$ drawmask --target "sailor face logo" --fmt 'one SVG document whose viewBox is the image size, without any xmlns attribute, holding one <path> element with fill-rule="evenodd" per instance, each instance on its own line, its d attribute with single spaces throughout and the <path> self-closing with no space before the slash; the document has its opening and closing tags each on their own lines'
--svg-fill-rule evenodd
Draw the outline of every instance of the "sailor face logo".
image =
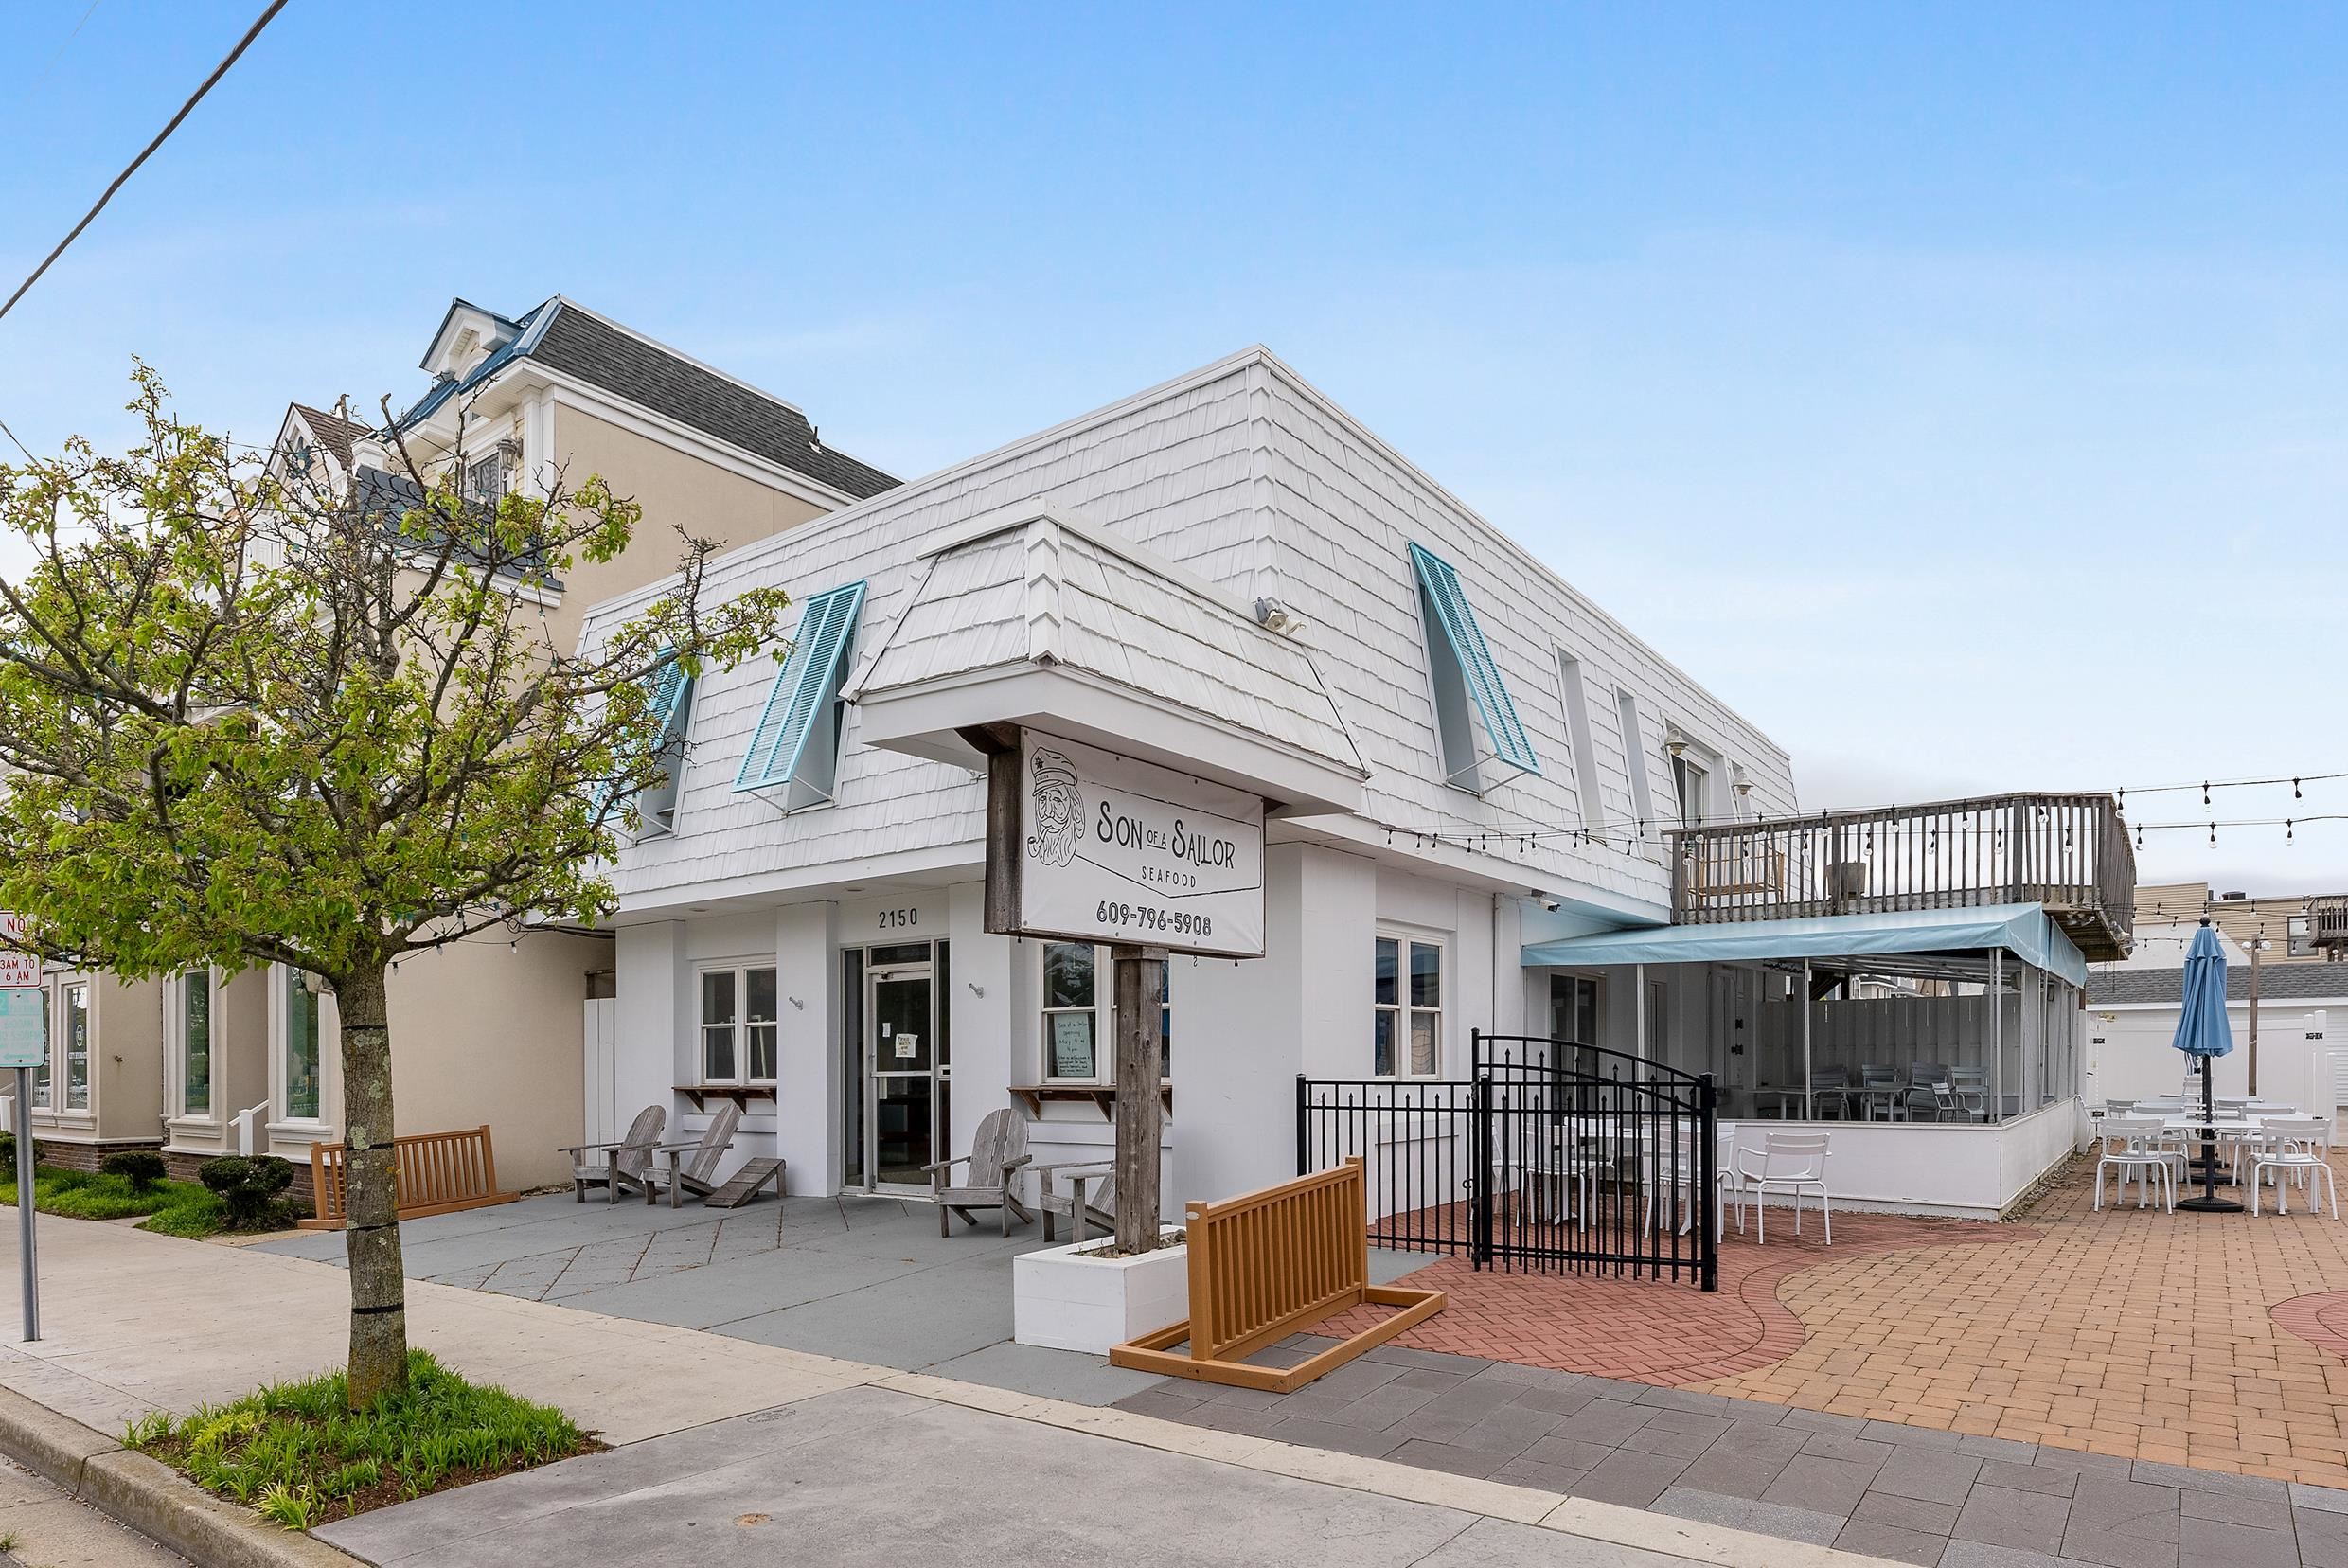
<svg viewBox="0 0 2348 1568">
<path fill-rule="evenodd" d="M 1074 765 L 1063 753 L 1048 749 L 1038 749 L 1031 759 L 1034 832 L 1026 839 L 1027 855 L 1052 867 L 1065 866 L 1076 857 L 1082 829 L 1084 804 Z"/>
</svg>

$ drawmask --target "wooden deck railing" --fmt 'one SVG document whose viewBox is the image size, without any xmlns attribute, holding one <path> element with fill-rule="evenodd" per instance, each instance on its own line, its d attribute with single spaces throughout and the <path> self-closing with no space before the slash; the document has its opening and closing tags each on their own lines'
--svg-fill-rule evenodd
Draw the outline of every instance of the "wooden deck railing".
<svg viewBox="0 0 2348 1568">
<path fill-rule="evenodd" d="M 1340 1167 L 1218 1203 L 1190 1203 L 1185 1209 L 1189 1319 L 1112 1350 L 1114 1364 L 1284 1393 L 1291 1391 L 1443 1309 L 1444 1292 L 1376 1286 L 1369 1281 L 1365 1179 L 1362 1160 L 1357 1156 Z M 1400 1308 L 1399 1312 L 1290 1368 L 1249 1365 L 1244 1358 L 1307 1325 L 1364 1302 Z M 1169 1347 L 1188 1340 L 1187 1353 L 1176 1354 Z"/>
<path fill-rule="evenodd" d="M 2311 942 L 2319 952 L 2332 957 L 2348 951 L 2348 894 L 2313 896 L 2308 899 L 2306 906 Z"/>
<path fill-rule="evenodd" d="M 2124 956 L 2132 935 L 2135 879 L 2133 851 L 2114 796 L 2101 794 L 2029 793 L 1706 826 L 1671 832 L 1674 923 L 1714 923 L 1845 914 L 2040 902 L 2091 961 Z"/>
<path fill-rule="evenodd" d="M 513 1202 L 519 1194 L 498 1191 L 489 1127 L 485 1126 L 463 1131 L 399 1136 L 394 1139 L 398 1219 L 404 1220 Z M 304 1229 L 337 1229 L 346 1223 L 346 1144 L 312 1145 L 312 1179 L 316 1218 L 300 1221 Z"/>
</svg>

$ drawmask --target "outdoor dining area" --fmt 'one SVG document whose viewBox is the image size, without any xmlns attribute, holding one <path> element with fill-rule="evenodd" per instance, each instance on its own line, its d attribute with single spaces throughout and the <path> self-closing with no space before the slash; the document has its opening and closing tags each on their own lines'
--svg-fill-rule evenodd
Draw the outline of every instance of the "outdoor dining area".
<svg viewBox="0 0 2348 1568">
<path fill-rule="evenodd" d="M 2165 1209 L 2236 1214 L 2245 1208 L 2239 1198 L 2217 1194 L 2220 1176 L 2237 1193 L 2247 1191 L 2250 1213 L 2259 1214 L 2265 1194 L 2271 1188 L 2275 1215 L 2287 1215 L 2294 1191 L 2301 1195 L 2303 1210 L 2321 1216 L 2326 1200 L 2337 1221 L 2339 1209 L 2331 1158 L 2338 1115 L 2331 1104 L 2305 1107 L 2275 1100 L 2215 1095 L 2212 1063 L 2234 1049 L 2226 1007 L 2226 964 L 2221 944 L 2205 917 L 2185 957 L 2179 1019 L 2173 1044 L 2191 1063 L 2180 1093 L 2129 1100 L 2108 1100 L 2096 1112 L 2095 1208 L 2101 1210 L 2107 1171 L 2117 1177 L 2119 1202 L 2124 1202 L 2129 1181 L 2137 1183 L 2139 1209 L 2147 1207 L 2157 1193 Z M 2179 1198 L 2197 1175 L 2201 1192 Z"/>
</svg>

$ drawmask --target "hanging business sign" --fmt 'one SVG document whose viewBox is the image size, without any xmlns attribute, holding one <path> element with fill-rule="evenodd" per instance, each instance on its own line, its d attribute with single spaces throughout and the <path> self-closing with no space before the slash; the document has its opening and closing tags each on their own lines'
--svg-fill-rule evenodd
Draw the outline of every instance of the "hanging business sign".
<svg viewBox="0 0 2348 1568">
<path fill-rule="evenodd" d="M 987 929 L 1000 934 L 1164 948 L 1171 952 L 1231 957 L 1260 957 L 1264 950 L 1264 806 L 1261 796 L 1040 732 L 1022 729 L 1016 745 L 990 757 Z"/>
<path fill-rule="evenodd" d="M 0 989 L 35 988 L 43 983 L 43 962 L 37 954 L 15 950 L 11 945 L 23 939 L 27 924 L 24 916 L 0 910 Z"/>
</svg>

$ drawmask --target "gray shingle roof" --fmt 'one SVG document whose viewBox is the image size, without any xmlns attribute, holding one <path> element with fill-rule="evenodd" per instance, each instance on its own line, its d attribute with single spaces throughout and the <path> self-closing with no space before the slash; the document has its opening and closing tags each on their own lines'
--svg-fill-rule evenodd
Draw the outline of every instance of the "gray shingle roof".
<svg viewBox="0 0 2348 1568">
<path fill-rule="evenodd" d="M 518 332 L 459 381 L 440 381 L 397 419 L 402 429 L 429 417 L 452 397 L 480 386 L 518 359 L 534 359 L 863 501 L 899 485 L 898 478 L 822 444 L 805 413 L 599 318 L 559 295 L 507 323 Z"/>
<path fill-rule="evenodd" d="M 2087 994 L 2090 1005 L 2176 1004 L 2181 1000 L 2182 969 L 2119 970 L 2090 974 Z M 2280 964 L 2261 969 L 2260 989 L 2261 1002 L 2301 1000 L 2348 1001 L 2348 964 Z M 2228 997 L 2233 1001 L 2248 1001 L 2250 973 L 2246 965 L 2228 966 Z"/>
<path fill-rule="evenodd" d="M 320 445 L 347 470 L 351 462 L 353 440 L 369 434 L 366 426 L 342 419 L 331 413 L 296 402 L 292 405 Z"/>
<path fill-rule="evenodd" d="M 803 413 L 632 334 L 619 330 L 587 312 L 557 300 L 554 316 L 521 352 L 863 500 L 898 485 L 898 479 L 852 457 L 821 445 L 814 429 Z"/>
</svg>

